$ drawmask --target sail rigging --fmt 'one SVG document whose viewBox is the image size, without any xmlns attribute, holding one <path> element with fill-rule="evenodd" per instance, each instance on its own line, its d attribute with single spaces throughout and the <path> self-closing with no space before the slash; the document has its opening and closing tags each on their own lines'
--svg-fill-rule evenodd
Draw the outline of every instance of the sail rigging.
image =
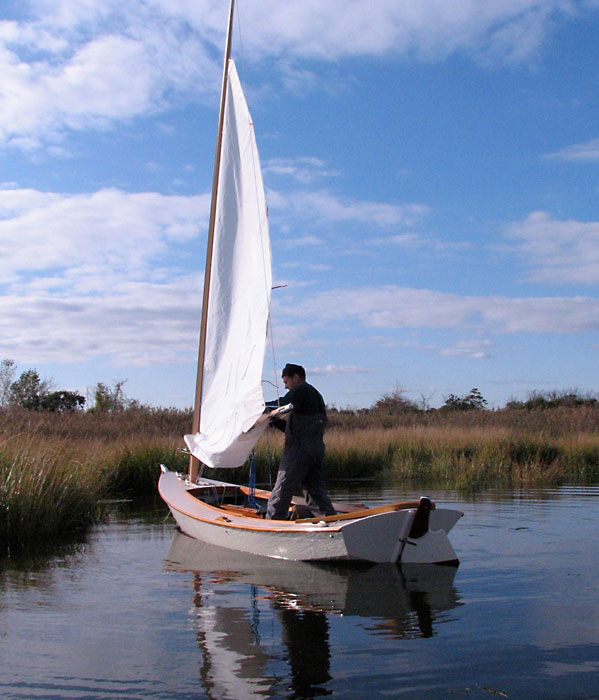
<svg viewBox="0 0 599 700">
<path fill-rule="evenodd" d="M 208 300 L 199 428 L 195 434 L 185 436 L 186 445 L 197 459 L 210 467 L 234 467 L 243 464 L 266 425 L 257 426 L 249 432 L 264 410 L 262 372 L 266 343 L 272 282 L 271 257 L 267 211 L 258 152 L 256 145 L 252 121 L 233 60 L 228 60 L 226 94 L 218 184 Z"/>
</svg>

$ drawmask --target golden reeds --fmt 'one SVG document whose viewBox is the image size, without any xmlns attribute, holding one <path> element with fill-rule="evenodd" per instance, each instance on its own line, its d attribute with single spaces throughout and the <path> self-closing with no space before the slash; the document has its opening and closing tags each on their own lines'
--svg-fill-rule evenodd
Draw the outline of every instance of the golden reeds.
<svg viewBox="0 0 599 700">
<path fill-rule="evenodd" d="M 356 464 L 347 469 L 352 460 L 365 458 L 362 469 L 357 470 L 362 474 L 379 474 L 390 480 L 408 479 L 459 490 L 477 490 L 491 485 L 556 484 L 568 481 L 587 482 L 599 479 L 599 432 L 553 435 L 549 433 L 529 433 L 507 425 L 489 426 L 460 426 L 450 424 L 427 426 L 400 426 L 393 428 L 370 428 L 348 432 L 339 429 L 330 431 L 327 440 L 327 457 L 328 473 L 332 476 L 356 476 Z"/>
<path fill-rule="evenodd" d="M 379 417 L 372 412 L 332 412 L 327 438 L 326 468 L 329 479 L 383 478 L 389 481 L 408 480 L 454 489 L 473 491 L 495 485 L 550 484 L 599 481 L 599 407 L 580 406 L 531 411 L 519 409 L 497 411 L 431 412 Z M 180 450 L 191 422 L 188 411 L 160 410 L 130 410 L 114 413 L 77 413 L 65 415 L 31 411 L 7 411 L 0 414 L 0 550 L 19 547 L 36 540 L 48 540 L 87 525 L 102 515 L 97 506 L 101 499 L 155 495 L 160 463 L 183 472 L 187 467 L 187 458 Z M 255 451 L 259 480 L 265 483 L 276 474 L 284 437 L 273 429 L 262 438 Z M 214 478 L 247 480 L 247 469 L 210 472 Z"/>
<path fill-rule="evenodd" d="M 55 443 L 43 445 L 24 439 L 17 444 L 2 443 L 0 450 L 0 540 L 7 551 L 20 549 L 24 546 L 37 540 L 46 541 L 62 535 L 67 535 L 93 522 L 98 516 L 98 502 L 102 492 L 102 480 L 97 471 L 73 458 L 66 446 Z"/>
</svg>

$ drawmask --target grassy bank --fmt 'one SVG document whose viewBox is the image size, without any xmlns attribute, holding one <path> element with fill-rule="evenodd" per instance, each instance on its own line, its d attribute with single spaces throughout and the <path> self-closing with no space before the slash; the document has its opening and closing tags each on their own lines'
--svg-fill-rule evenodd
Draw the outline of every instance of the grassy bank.
<svg viewBox="0 0 599 700">
<path fill-rule="evenodd" d="M 547 485 L 567 482 L 599 481 L 599 408 L 583 406 L 534 411 L 514 410 L 411 414 L 391 416 L 357 412 L 332 412 L 327 437 L 326 465 L 329 479 L 384 478 L 390 482 L 407 479 L 465 491 L 475 491 L 493 485 Z M 189 428 L 191 418 L 187 412 L 171 410 L 133 410 L 110 414 L 76 413 L 64 415 L 30 411 L 3 412 L 0 427 L 0 551 L 15 550 L 37 540 L 47 541 L 86 527 L 103 516 L 102 501 L 113 498 L 136 498 L 155 494 L 160 462 L 183 472 L 188 466 L 181 437 Z M 258 479 L 264 483 L 274 478 L 282 449 L 282 433 L 270 430 L 257 446 Z M 247 469 L 210 472 L 217 478 L 247 480 Z"/>
<path fill-rule="evenodd" d="M 4 445 L 0 454 L 0 530 L 5 550 L 17 550 L 36 539 L 47 540 L 59 535 L 69 533 L 93 521 L 98 511 L 98 502 L 102 493 L 101 481 L 96 475 L 91 480 L 86 477 L 84 465 L 70 458 L 65 447 L 57 444 L 43 447 L 29 443 Z"/>
<path fill-rule="evenodd" d="M 563 436 L 518 432 L 502 427 L 411 426 L 391 429 L 372 428 L 352 431 L 330 431 L 328 442 L 328 472 L 332 477 L 346 475 L 354 478 L 380 475 L 389 480 L 408 479 L 464 491 L 475 491 L 493 485 L 512 486 L 526 484 L 554 485 L 568 481 L 587 482 L 599 480 L 599 433 L 580 433 Z"/>
</svg>

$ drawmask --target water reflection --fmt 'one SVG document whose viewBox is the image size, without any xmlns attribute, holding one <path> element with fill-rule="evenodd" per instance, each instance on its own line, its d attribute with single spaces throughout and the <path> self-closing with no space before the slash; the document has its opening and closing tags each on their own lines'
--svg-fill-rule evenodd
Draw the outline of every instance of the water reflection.
<svg viewBox="0 0 599 700">
<path fill-rule="evenodd" d="M 167 571 L 193 572 L 194 612 L 197 623 L 197 639 L 202 655 L 200 678 L 208 697 L 233 698 L 263 696 L 283 691 L 288 697 L 313 697 L 331 694 L 326 685 L 331 679 L 331 616 L 359 618 L 360 625 L 370 638 L 377 635 L 390 639 L 414 639 L 434 636 L 436 626 L 451 619 L 447 612 L 461 604 L 454 585 L 455 568 L 425 565 L 400 568 L 390 564 L 345 566 L 269 560 L 204 544 L 176 532 L 165 563 Z"/>
<path fill-rule="evenodd" d="M 90 531 L 87 543 L 45 552 L 43 557 L 0 562 L 0 698 L 101 698 L 105 700 L 196 700 L 200 698 L 305 697 L 331 694 L 334 698 L 477 699 L 498 697 L 590 700 L 599 696 L 599 486 L 565 487 L 545 491 L 487 492 L 466 503 L 451 493 L 431 495 L 467 513 L 451 537 L 462 564 L 458 570 L 429 567 L 435 577 L 426 581 L 426 572 L 384 567 L 344 570 L 242 557 L 222 550 L 212 550 L 173 533 L 172 525 L 162 524 L 163 511 L 151 517 L 134 512 L 113 518 Z M 385 494 L 383 501 L 410 499 L 419 494 L 402 490 Z M 176 573 L 165 572 L 165 557 L 172 543 L 167 567 Z"/>
</svg>

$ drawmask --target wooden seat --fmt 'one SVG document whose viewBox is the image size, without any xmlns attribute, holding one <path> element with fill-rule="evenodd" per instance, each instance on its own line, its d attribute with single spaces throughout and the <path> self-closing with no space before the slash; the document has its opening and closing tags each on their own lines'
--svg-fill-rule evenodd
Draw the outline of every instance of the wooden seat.
<svg viewBox="0 0 599 700">
<path fill-rule="evenodd" d="M 334 515 L 297 520 L 294 522 L 302 523 L 337 522 L 335 521 L 356 519 L 382 513 L 406 509 L 416 509 L 419 505 L 420 501 L 403 501 L 379 506 L 351 512 L 339 513 Z M 431 508 L 434 509 L 434 504 L 431 504 Z"/>
<path fill-rule="evenodd" d="M 255 508 L 248 507 L 239 505 L 229 504 L 218 504 L 217 508 L 233 513 L 247 517 L 261 518 L 262 517 Z"/>
</svg>

